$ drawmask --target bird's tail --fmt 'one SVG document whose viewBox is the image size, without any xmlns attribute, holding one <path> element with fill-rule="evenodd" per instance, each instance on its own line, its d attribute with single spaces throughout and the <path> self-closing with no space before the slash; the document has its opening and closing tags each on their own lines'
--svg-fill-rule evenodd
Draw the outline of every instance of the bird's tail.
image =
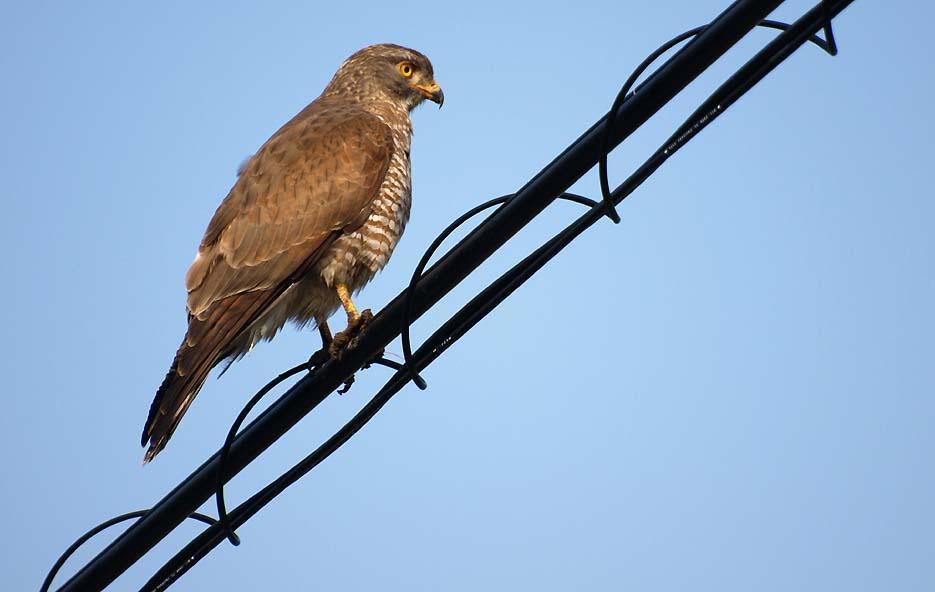
<svg viewBox="0 0 935 592">
<path fill-rule="evenodd" d="M 237 351 L 237 344 L 243 333 L 271 301 L 275 299 L 276 293 L 268 291 L 242 293 L 228 297 L 215 303 L 200 317 L 190 316 L 188 331 L 177 352 L 171 367 L 152 403 L 142 436 L 142 446 L 150 445 L 144 457 L 144 463 L 153 459 L 165 446 L 186 411 L 201 388 L 212 368 L 225 358 Z"/>
<path fill-rule="evenodd" d="M 144 464 L 152 460 L 165 446 L 193 400 L 202 387 L 210 371 L 218 360 L 202 359 L 193 366 L 186 364 L 187 345 L 184 340 L 176 355 L 172 365 L 156 394 L 150 408 L 147 420 L 142 435 L 141 442 L 142 446 L 150 445 L 144 456 Z M 185 372 L 179 368 L 192 367 L 191 371 Z"/>
<path fill-rule="evenodd" d="M 211 369 L 235 350 L 238 338 L 276 294 L 268 291 L 242 293 L 230 296 L 215 303 L 201 317 L 191 316 L 187 332 L 177 352 L 172 365 L 152 403 L 142 436 L 142 446 L 150 445 L 144 457 L 144 463 L 153 459 L 165 446 L 178 424 L 204 383 Z"/>
</svg>

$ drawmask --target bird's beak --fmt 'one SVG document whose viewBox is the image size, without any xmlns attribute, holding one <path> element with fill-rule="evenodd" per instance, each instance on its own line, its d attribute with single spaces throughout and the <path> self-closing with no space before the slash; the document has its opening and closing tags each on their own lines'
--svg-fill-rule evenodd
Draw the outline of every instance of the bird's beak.
<svg viewBox="0 0 935 592">
<path fill-rule="evenodd" d="M 442 106 L 444 101 L 444 94 L 440 86 L 434 80 L 428 83 L 411 85 L 412 87 L 421 93 L 426 98 Z"/>
</svg>

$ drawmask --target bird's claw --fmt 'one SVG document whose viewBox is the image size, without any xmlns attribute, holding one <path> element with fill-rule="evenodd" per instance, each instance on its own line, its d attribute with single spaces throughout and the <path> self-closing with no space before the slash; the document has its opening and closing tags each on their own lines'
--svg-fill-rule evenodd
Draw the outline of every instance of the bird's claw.
<svg viewBox="0 0 935 592">
<path fill-rule="evenodd" d="M 366 309 L 355 319 L 349 322 L 345 330 L 336 334 L 328 346 L 328 353 L 332 359 L 340 360 L 344 352 L 353 349 L 357 344 L 360 335 L 372 319 L 373 315 L 370 309 Z"/>
<path fill-rule="evenodd" d="M 355 381 L 355 375 L 351 375 L 342 385 L 336 392 L 340 395 L 346 394 L 354 383 Z"/>
<path fill-rule="evenodd" d="M 331 359 L 340 360 L 345 352 L 355 348 L 357 346 L 360 335 L 372 319 L 373 315 L 370 309 L 365 309 L 356 319 L 349 321 L 348 325 L 345 330 L 338 333 L 334 336 L 327 348 L 327 354 Z M 354 375 L 351 375 L 337 392 L 340 394 L 344 394 L 349 391 L 355 379 Z"/>
<path fill-rule="evenodd" d="M 332 359 L 336 359 L 332 353 L 330 345 L 319 350 L 311 356 L 306 364 L 308 368 L 309 372 L 313 372 Z M 349 391 L 354 382 L 354 375 L 351 375 L 336 392 L 342 395 Z"/>
</svg>

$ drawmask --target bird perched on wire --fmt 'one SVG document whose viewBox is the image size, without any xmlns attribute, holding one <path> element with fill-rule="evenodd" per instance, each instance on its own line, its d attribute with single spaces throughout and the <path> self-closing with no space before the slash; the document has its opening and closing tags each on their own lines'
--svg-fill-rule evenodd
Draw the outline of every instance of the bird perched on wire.
<svg viewBox="0 0 935 592">
<path fill-rule="evenodd" d="M 409 111 L 427 99 L 442 105 L 444 97 L 428 58 L 414 50 L 391 44 L 369 46 L 353 54 L 342 64 L 322 94 L 274 134 L 242 167 L 236 182 L 212 218 L 186 277 L 188 329 L 165 379 L 153 400 L 142 436 L 146 463 L 163 449 L 212 368 L 224 360 L 235 361 L 260 340 L 270 340 L 289 319 L 300 325 L 317 324 L 326 349 L 335 357 L 369 318 L 369 311 L 360 314 L 351 299 L 386 264 L 408 221 L 411 201 L 410 146 L 412 131 Z M 325 321 L 342 305 L 348 317 L 348 328 L 333 339 Z"/>
</svg>

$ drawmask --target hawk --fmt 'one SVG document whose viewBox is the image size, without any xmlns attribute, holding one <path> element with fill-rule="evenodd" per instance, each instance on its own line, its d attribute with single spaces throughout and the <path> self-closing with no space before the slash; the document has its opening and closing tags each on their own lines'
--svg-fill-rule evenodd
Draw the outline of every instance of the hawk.
<svg viewBox="0 0 935 592">
<path fill-rule="evenodd" d="M 195 259 L 186 275 L 188 328 L 169 371 L 153 400 L 142 436 L 146 463 L 163 449 L 214 366 L 227 359 L 229 364 L 246 354 L 258 341 L 271 339 L 290 319 L 300 326 L 317 324 L 327 349 L 332 340 L 326 321 L 342 305 L 348 317 L 347 337 L 365 321 L 351 299 L 386 264 L 408 222 L 411 200 L 410 149 L 412 131 L 409 113 L 426 98 L 442 106 L 444 94 L 434 79 L 433 66 L 422 53 L 397 45 L 383 44 L 363 48 L 344 61 L 322 94 L 276 132 L 241 168 L 236 182 L 211 219 Z"/>
</svg>

